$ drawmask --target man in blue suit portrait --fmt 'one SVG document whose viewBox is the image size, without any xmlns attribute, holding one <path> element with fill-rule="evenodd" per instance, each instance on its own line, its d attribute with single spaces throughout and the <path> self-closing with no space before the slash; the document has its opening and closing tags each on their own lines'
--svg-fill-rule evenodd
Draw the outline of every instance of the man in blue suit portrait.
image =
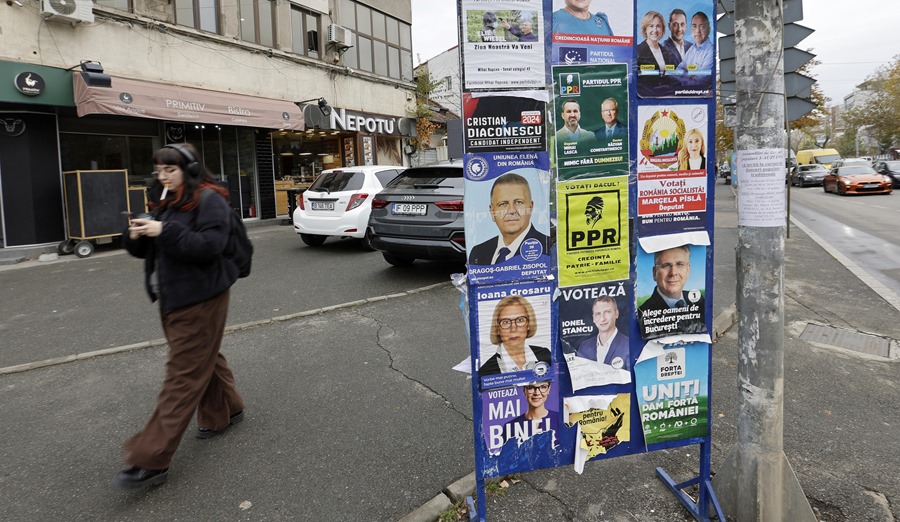
<svg viewBox="0 0 900 522">
<path fill-rule="evenodd" d="M 595 131 L 595 135 L 598 142 L 606 146 L 614 140 L 627 140 L 627 128 L 618 118 L 619 111 L 618 102 L 611 97 L 604 100 L 601 105 L 601 114 L 604 124 L 599 130 Z"/>
<path fill-rule="evenodd" d="M 631 370 L 632 365 L 631 361 L 628 337 L 618 331 L 616 325 L 619 314 L 617 304 L 614 298 L 607 296 L 596 298 L 592 306 L 592 319 L 597 329 L 597 335 L 591 337 L 581 343 L 575 353 L 576 357 L 580 357 L 611 366 L 616 369 Z"/>
<path fill-rule="evenodd" d="M 523 243 L 531 238 L 540 242 L 542 252 L 546 254 L 547 236 L 535 229 L 531 222 L 531 216 L 534 206 L 528 181 L 522 176 L 514 173 L 506 173 L 496 179 L 491 189 L 490 200 L 490 211 L 492 219 L 500 231 L 499 235 L 473 247 L 469 257 L 469 265 L 488 265 L 499 264 L 521 254 L 520 249 Z"/>
</svg>

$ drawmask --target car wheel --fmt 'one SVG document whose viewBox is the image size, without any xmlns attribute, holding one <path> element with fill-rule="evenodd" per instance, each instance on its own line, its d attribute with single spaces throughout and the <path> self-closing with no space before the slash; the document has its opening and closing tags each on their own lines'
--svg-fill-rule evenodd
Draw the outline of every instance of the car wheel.
<svg viewBox="0 0 900 522">
<path fill-rule="evenodd" d="M 306 234 L 300 234 L 301 240 L 307 245 L 313 247 L 319 246 L 323 244 L 327 238 L 327 236 L 320 235 Z"/>
<path fill-rule="evenodd" d="M 401 267 L 408 266 L 412 264 L 415 260 L 414 258 L 399 256 L 387 253 L 382 253 L 385 261 L 394 266 Z"/>
<path fill-rule="evenodd" d="M 361 239 L 361 245 L 364 250 L 369 251 L 375 251 L 376 249 L 372 244 L 368 234 L 362 238 Z"/>
<path fill-rule="evenodd" d="M 822 184 L 823 190 L 826 194 L 827 193 L 829 192 L 827 188 L 827 186 L 823 181 L 823 186 Z"/>
<path fill-rule="evenodd" d="M 839 183 L 837 185 L 837 193 L 842 196 L 846 196 L 847 195 L 845 186 L 843 184 Z"/>
</svg>

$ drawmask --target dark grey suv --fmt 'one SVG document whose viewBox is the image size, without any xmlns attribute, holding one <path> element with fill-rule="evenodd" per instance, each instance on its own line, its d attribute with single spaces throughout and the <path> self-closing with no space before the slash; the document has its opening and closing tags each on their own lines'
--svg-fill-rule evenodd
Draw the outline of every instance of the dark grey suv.
<svg viewBox="0 0 900 522">
<path fill-rule="evenodd" d="M 367 234 L 371 246 L 380 251 L 387 262 L 395 266 L 406 266 L 418 259 L 466 262 L 463 203 L 464 193 L 463 165 L 461 161 L 453 161 L 406 169 L 373 198 Z"/>
</svg>

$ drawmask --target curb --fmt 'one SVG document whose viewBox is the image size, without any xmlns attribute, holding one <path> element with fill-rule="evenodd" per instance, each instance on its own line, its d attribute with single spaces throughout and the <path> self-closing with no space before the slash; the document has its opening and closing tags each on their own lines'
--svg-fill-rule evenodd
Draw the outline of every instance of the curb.
<svg viewBox="0 0 900 522">
<path fill-rule="evenodd" d="M 272 318 L 259 320 L 225 327 L 224 336 L 235 332 L 309 316 L 322 314 L 333 311 L 350 308 L 396 298 L 404 297 L 439 288 L 452 285 L 451 281 L 447 281 L 392 294 L 368 298 Z M 153 340 L 65 356 L 0 368 L 0 375 L 16 373 L 88 359 L 95 357 L 146 348 L 167 345 L 166 338 L 159 338 Z"/>
</svg>

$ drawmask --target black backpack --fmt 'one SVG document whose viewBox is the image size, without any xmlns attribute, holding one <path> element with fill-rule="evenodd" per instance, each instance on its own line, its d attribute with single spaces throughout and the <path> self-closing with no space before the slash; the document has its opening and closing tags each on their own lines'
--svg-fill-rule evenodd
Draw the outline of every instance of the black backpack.
<svg viewBox="0 0 900 522">
<path fill-rule="evenodd" d="M 238 267 L 240 279 L 246 277 L 251 273 L 252 256 L 254 250 L 252 243 L 249 238 L 244 223 L 237 213 L 233 211 L 228 213 L 230 214 L 230 231 L 228 241 L 224 252 L 224 256 Z M 202 199 L 206 199 L 213 191 L 208 189 L 203 191 Z"/>
</svg>

